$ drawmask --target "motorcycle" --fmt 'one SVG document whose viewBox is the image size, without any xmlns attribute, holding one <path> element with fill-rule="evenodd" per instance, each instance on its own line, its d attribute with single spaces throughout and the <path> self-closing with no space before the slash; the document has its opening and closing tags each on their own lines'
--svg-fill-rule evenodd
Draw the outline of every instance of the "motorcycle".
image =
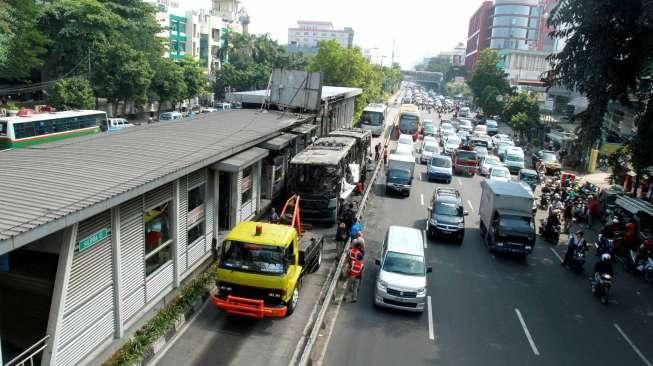
<svg viewBox="0 0 653 366">
<path fill-rule="evenodd" d="M 591 289 L 595 296 L 599 297 L 603 304 L 607 304 L 609 299 L 609 295 L 612 284 L 612 276 L 606 273 L 600 274 L 595 272 L 594 279 L 591 285 Z"/>
<path fill-rule="evenodd" d="M 548 207 L 550 200 L 550 194 L 548 193 L 542 193 L 541 198 L 540 196 L 540 201 L 539 205 L 540 209 L 545 209 Z"/>
<path fill-rule="evenodd" d="M 599 258 L 600 257 L 604 254 L 608 254 L 612 256 L 613 255 L 614 245 L 614 240 L 612 239 L 605 238 L 602 234 L 598 234 L 598 241 L 594 243 L 594 245 L 596 249 L 596 254 Z"/>
<path fill-rule="evenodd" d="M 579 274 L 583 272 L 584 270 L 584 265 L 586 260 L 585 257 L 585 252 L 586 248 L 576 248 L 574 251 L 570 265 L 570 269 Z"/>
<path fill-rule="evenodd" d="M 553 225 L 548 225 L 546 221 L 547 220 L 543 220 L 540 229 L 540 234 L 545 240 L 557 245 L 559 243 L 560 235 L 560 230 L 561 228 L 559 224 Z"/>
<path fill-rule="evenodd" d="M 647 282 L 653 282 L 653 258 L 649 257 L 645 258 L 639 258 L 637 250 L 629 250 L 627 255 L 624 261 L 624 267 L 626 271 L 631 271 L 638 274 L 642 274 L 644 278 Z"/>
</svg>

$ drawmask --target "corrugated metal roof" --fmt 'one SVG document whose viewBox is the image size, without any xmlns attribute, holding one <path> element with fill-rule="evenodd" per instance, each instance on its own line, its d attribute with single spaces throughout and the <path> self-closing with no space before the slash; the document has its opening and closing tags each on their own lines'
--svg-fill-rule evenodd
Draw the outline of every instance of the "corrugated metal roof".
<svg viewBox="0 0 653 366">
<path fill-rule="evenodd" d="M 248 149 L 212 165 L 215 169 L 232 172 L 237 172 L 242 169 L 268 156 L 269 154 L 269 150 L 257 147 L 253 147 Z"/>
<path fill-rule="evenodd" d="M 259 146 L 265 149 L 272 150 L 280 150 L 284 148 L 289 145 L 292 141 L 298 137 L 298 135 L 290 133 L 286 133 L 266 141 L 260 144 Z"/>
<path fill-rule="evenodd" d="M 306 121 L 309 117 L 271 111 L 243 110 L 204 114 L 188 120 L 134 127 L 115 133 L 61 141 L 32 148 L 0 152 L 0 254 L 4 253 L 91 216 L 197 169 L 212 164 L 256 145 L 279 134 L 281 129 Z"/>
<path fill-rule="evenodd" d="M 228 93 L 227 92 L 226 99 L 232 101 L 237 101 L 247 103 L 262 104 L 269 95 L 269 90 L 254 90 L 252 91 L 248 91 Z M 326 100 L 338 97 L 342 97 L 347 98 L 356 96 L 362 94 L 362 89 L 358 88 L 330 86 L 322 86 L 321 93 L 321 100 Z"/>
</svg>

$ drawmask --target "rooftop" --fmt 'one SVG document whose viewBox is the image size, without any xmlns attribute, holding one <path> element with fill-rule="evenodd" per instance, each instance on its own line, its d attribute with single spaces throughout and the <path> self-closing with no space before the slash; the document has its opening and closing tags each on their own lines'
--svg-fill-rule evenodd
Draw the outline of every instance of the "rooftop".
<svg viewBox="0 0 653 366">
<path fill-rule="evenodd" d="M 0 211 L 0 255 L 58 230 L 85 219 L 196 170 L 222 160 L 259 144 L 280 134 L 282 129 L 306 121 L 309 117 L 288 113 L 242 109 L 219 113 L 210 113 L 179 121 L 134 127 L 110 134 L 99 134 L 89 138 L 71 139 L 31 148 L 0 152 Z"/>
<path fill-rule="evenodd" d="M 237 101 L 242 103 L 261 104 L 265 102 L 266 97 L 269 97 L 269 90 L 256 90 L 252 91 L 247 91 L 227 93 L 226 98 L 229 101 Z M 321 93 L 321 97 L 322 101 L 328 101 L 337 98 L 349 98 L 362 94 L 362 89 L 358 88 L 331 86 L 322 86 Z"/>
</svg>

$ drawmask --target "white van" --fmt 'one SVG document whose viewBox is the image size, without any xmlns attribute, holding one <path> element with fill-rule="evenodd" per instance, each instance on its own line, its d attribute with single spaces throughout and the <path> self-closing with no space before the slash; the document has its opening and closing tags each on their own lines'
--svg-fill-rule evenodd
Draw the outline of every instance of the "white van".
<svg viewBox="0 0 653 366">
<path fill-rule="evenodd" d="M 134 125 L 128 122 L 126 119 L 122 118 L 108 118 L 107 121 L 107 130 L 110 132 L 118 131 L 119 130 L 130 127 L 133 127 Z"/>
<path fill-rule="evenodd" d="M 504 163 L 509 170 L 511 174 L 515 174 L 525 167 L 524 164 L 524 153 L 521 147 L 507 147 L 505 151 L 504 158 Z"/>
<path fill-rule="evenodd" d="M 383 242 L 381 259 L 377 259 L 375 263 L 379 266 L 374 294 L 374 303 L 379 306 L 417 312 L 422 312 L 425 308 L 427 292 L 426 274 L 432 271 L 432 267 L 427 267 L 424 254 L 424 246 L 422 232 L 414 228 L 398 226 L 390 226 Z"/>
<path fill-rule="evenodd" d="M 159 121 L 163 122 L 166 121 L 170 121 L 183 119 L 183 114 L 179 112 L 173 111 L 171 112 L 167 112 L 161 113 L 159 117 Z"/>
</svg>

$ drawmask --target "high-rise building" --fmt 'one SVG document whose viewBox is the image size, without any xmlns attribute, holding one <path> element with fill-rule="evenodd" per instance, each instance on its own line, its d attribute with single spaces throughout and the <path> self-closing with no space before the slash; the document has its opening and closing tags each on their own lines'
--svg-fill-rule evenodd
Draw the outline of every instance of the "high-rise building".
<svg viewBox="0 0 653 366">
<path fill-rule="evenodd" d="M 335 29 L 332 22 L 320 21 L 297 21 L 299 27 L 293 28 L 288 28 L 288 47 L 290 52 L 297 52 L 312 53 L 316 52 L 320 41 L 330 40 L 334 40 L 344 47 L 349 48 L 353 47 L 353 42 L 354 32 L 352 28 L 346 27 L 343 29 Z"/>
<path fill-rule="evenodd" d="M 452 66 L 461 66 L 465 64 L 466 46 L 460 41 L 457 46 L 450 51 L 446 51 L 440 52 L 439 57 L 448 57 L 449 61 Z"/>
<path fill-rule="evenodd" d="M 489 39 L 488 32 L 490 28 L 490 13 L 493 5 L 492 1 L 484 1 L 470 19 L 469 23 L 467 43 L 465 58 L 465 65 L 468 75 L 471 75 L 475 67 L 478 56 L 481 51 L 489 47 Z"/>
</svg>

